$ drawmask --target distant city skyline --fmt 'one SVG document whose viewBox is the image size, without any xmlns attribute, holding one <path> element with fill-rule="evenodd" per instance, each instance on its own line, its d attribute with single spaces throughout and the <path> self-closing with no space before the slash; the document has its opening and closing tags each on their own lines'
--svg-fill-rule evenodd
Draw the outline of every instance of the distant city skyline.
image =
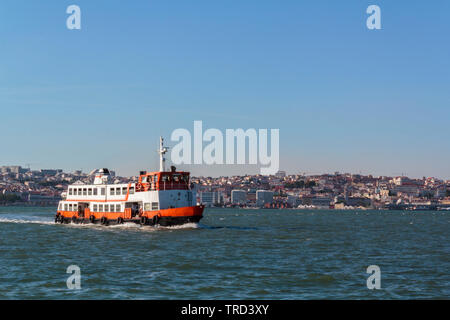
<svg viewBox="0 0 450 320">
<path fill-rule="evenodd" d="M 379 174 L 368 172 L 361 172 L 342 171 L 310 172 L 299 170 L 291 172 L 281 169 L 276 175 L 280 173 L 284 173 L 288 176 L 296 175 L 313 176 L 342 174 L 346 174 L 366 176 L 373 176 L 374 178 L 383 177 L 389 177 L 393 178 L 398 177 L 405 177 L 413 179 L 434 178 L 446 181 L 450 181 L 450 179 L 438 176 L 412 176 L 404 172 L 389 174 Z M 4 167 L 14 167 L 19 166 L 23 169 L 33 171 L 53 171 L 62 170 L 63 173 L 72 173 L 80 171 L 84 174 L 89 174 L 104 167 L 89 169 L 78 168 L 74 169 L 64 169 L 60 167 L 56 168 L 40 168 L 26 167 L 19 164 L 13 165 L 0 164 L 0 173 L 3 166 Z M 207 177 L 209 176 L 215 178 L 222 176 L 224 177 L 241 176 L 250 175 L 248 176 L 261 175 L 257 168 L 246 173 L 241 173 L 218 175 L 210 175 L 202 173 L 205 170 L 198 170 L 199 174 L 194 173 L 198 171 L 187 166 L 180 166 L 176 169 L 190 171 L 192 176 L 197 177 Z M 142 168 L 135 172 L 128 175 L 119 173 L 113 168 L 107 168 L 114 173 L 114 175 L 126 178 L 128 177 L 139 176 L 139 171 L 159 171 L 156 169 L 146 168 Z"/>
<path fill-rule="evenodd" d="M 450 45 L 448 41 L 450 2 L 438 0 L 433 2 L 353 1 L 284 1 L 282 5 L 278 2 L 245 1 L 153 2 L 142 1 L 130 3 L 110 1 L 42 1 L 4 0 L 0 5 L 0 108 L 2 136 L 0 151 L 0 165 L 19 165 L 34 168 L 89 171 L 106 166 L 122 176 L 136 175 L 139 170 L 158 170 L 158 137 L 164 136 L 169 147 L 171 132 L 178 128 L 192 129 L 193 120 L 202 120 L 206 128 L 255 128 L 280 129 L 280 171 L 313 174 L 340 172 L 393 176 L 404 174 L 412 178 L 431 177 L 450 179 L 450 149 L 448 144 L 450 111 Z M 247 165 L 225 165 L 221 166 L 177 166 L 197 176 L 226 176 L 259 173 L 259 167 Z M 381 7 L 382 30 L 368 30 L 366 26 L 366 8 L 373 3 Z M 66 8 L 72 4 L 78 5 L 82 12 L 82 30 L 68 30 Z"/>
</svg>

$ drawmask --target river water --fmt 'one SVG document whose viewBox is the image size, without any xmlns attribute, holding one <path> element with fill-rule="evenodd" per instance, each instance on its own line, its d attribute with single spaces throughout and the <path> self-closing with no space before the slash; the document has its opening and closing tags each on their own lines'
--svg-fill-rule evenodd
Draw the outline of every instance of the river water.
<svg viewBox="0 0 450 320">
<path fill-rule="evenodd" d="M 283 210 L 206 209 L 201 223 L 167 228 L 126 224 L 121 226 L 61 225 L 53 223 L 55 208 L 0 207 L 0 299 L 371 299 L 450 298 L 450 212 L 439 211 L 431 212 L 374 211 Z M 366 268 L 376 264 L 380 269 L 381 289 L 368 290 L 366 283 L 369 276 Z M 72 275 L 66 272 L 70 265 L 79 266 L 81 289 L 68 289 L 66 281 Z"/>
</svg>

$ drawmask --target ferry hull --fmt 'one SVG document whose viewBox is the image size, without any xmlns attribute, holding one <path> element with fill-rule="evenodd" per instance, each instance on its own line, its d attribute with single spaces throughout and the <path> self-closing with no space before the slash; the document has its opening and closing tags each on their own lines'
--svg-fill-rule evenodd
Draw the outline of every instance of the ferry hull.
<svg viewBox="0 0 450 320">
<path fill-rule="evenodd" d="M 65 223 L 86 224 L 115 225 L 126 223 L 134 223 L 142 225 L 152 225 L 169 226 L 180 225 L 188 223 L 196 223 L 200 221 L 203 215 L 204 206 L 194 206 L 190 207 L 186 207 L 165 209 L 156 211 L 143 212 L 139 217 L 131 218 L 127 218 L 124 214 L 112 213 L 90 213 L 89 217 L 79 217 L 77 213 L 73 212 L 58 211 L 58 212 L 55 218 L 55 223 L 67 224 Z"/>
</svg>

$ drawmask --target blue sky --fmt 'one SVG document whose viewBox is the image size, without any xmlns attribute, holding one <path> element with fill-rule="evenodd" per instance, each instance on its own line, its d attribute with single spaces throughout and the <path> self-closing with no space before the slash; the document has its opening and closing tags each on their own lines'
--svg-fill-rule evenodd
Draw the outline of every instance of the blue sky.
<svg viewBox="0 0 450 320">
<path fill-rule="evenodd" d="M 31 164 L 32 168 L 61 168 L 68 170 L 108 167 L 128 176 L 140 169 L 156 169 L 158 163 L 156 149 L 159 135 L 169 136 L 175 128 L 193 129 L 193 120 L 202 120 L 205 128 L 280 128 L 280 167 L 291 173 L 349 172 L 382 175 L 436 176 L 450 179 L 450 43 L 450 2 L 442 0 L 428 1 L 249 1 L 131 1 L 41 1 L 3 0 L 0 4 L 0 100 L 2 143 L 0 150 L 0 164 Z M 193 174 L 222 175 L 259 172 L 256 166 L 236 166 L 206 167 L 192 166 Z M 366 9 L 371 3 L 381 6 L 382 30 L 371 31 L 366 28 Z M 66 29 L 66 8 L 72 4 L 80 5 L 82 13 L 82 30 Z"/>
</svg>

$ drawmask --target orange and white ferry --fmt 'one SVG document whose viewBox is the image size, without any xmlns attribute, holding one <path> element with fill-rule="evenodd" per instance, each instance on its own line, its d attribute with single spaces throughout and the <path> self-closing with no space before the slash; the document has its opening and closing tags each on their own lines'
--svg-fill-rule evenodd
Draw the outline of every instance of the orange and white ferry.
<svg viewBox="0 0 450 320">
<path fill-rule="evenodd" d="M 98 170 L 92 185 L 77 183 L 68 186 L 67 192 L 63 193 L 63 200 L 59 202 L 55 223 L 92 223 L 106 225 L 132 222 L 144 225 L 153 225 L 170 226 L 199 221 L 202 217 L 204 206 L 196 204 L 196 196 L 190 185 L 189 172 L 178 171 L 172 166 L 170 171 L 165 171 L 165 161 L 164 154 L 168 151 L 163 145 L 163 140 L 161 136 L 159 149 L 160 159 L 160 172 L 149 172 L 141 171 L 138 182 L 123 184 L 113 184 L 108 168 Z"/>
</svg>

